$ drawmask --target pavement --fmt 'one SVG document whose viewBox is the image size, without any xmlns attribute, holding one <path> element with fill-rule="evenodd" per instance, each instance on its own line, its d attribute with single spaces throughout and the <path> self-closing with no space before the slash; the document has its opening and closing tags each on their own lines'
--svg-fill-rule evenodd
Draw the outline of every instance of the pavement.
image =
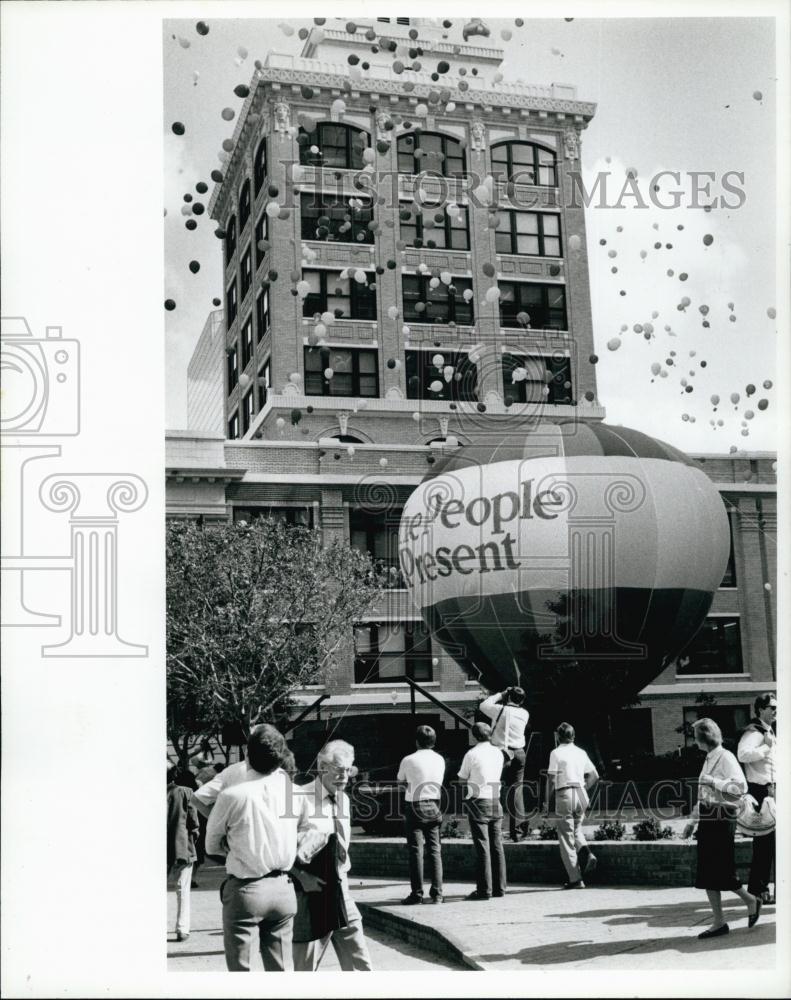
<svg viewBox="0 0 791 1000">
<path fill-rule="evenodd" d="M 460 968 L 503 971 L 522 969 L 662 970 L 693 971 L 774 967 L 775 959 L 775 906 L 764 907 L 760 920 L 752 930 L 747 928 L 746 908 L 736 896 L 723 894 L 723 905 L 731 933 L 709 941 L 698 941 L 697 934 L 711 923 L 705 892 L 691 888 L 590 887 L 572 892 L 545 886 L 515 885 L 504 898 L 476 903 L 463 899 L 473 887 L 468 883 L 450 883 L 445 885 L 445 902 L 441 905 L 404 906 L 399 902 L 409 892 L 405 883 L 383 878 L 350 879 L 351 889 L 363 912 L 374 966 L 379 971 L 414 969 Z M 187 942 L 177 943 L 172 932 L 168 937 L 168 968 L 174 971 L 219 971 L 225 968 L 222 946 L 221 911 L 218 890 L 225 873 L 222 868 L 205 868 L 196 875 L 200 888 L 192 890 L 192 931 Z M 168 892 L 168 928 L 175 926 L 175 893 Z M 329 949 L 321 971 L 338 970 L 334 954 Z"/>
</svg>

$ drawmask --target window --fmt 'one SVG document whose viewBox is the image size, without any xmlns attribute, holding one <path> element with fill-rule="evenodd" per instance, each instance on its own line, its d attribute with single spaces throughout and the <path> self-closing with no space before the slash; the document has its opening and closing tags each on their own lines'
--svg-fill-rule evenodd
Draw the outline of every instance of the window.
<svg viewBox="0 0 791 1000">
<path fill-rule="evenodd" d="M 228 439 L 237 439 L 239 436 L 239 419 L 238 414 L 236 411 L 228 421 Z"/>
<path fill-rule="evenodd" d="M 538 329 L 567 329 L 567 323 L 564 286 L 555 285 L 544 285 L 535 283 L 513 282 L 499 282 L 500 294 L 500 324 L 504 327 L 518 327 Z"/>
<path fill-rule="evenodd" d="M 368 225 L 373 219 L 373 209 L 369 199 L 346 198 L 316 192 L 301 194 L 301 237 L 305 240 L 319 240 L 352 243 L 374 243 L 374 235 Z"/>
<path fill-rule="evenodd" d="M 251 388 L 243 398 L 242 409 L 242 437 L 246 434 L 250 427 L 254 414 L 254 396 L 253 391 Z"/>
<path fill-rule="evenodd" d="M 255 264 L 256 270 L 261 266 L 267 251 L 267 248 L 262 248 L 261 244 L 265 244 L 268 238 L 268 217 L 264 211 L 256 224 L 254 236 L 255 258 Z"/>
<path fill-rule="evenodd" d="M 304 270 L 302 278 L 310 284 L 310 290 L 303 303 L 303 316 L 310 317 L 317 313 L 328 311 L 333 312 L 337 318 L 376 320 L 376 293 L 375 284 L 369 285 L 359 282 L 352 276 L 341 278 L 341 272 L 333 271 Z M 374 275 L 366 275 L 373 280 Z"/>
<path fill-rule="evenodd" d="M 430 634 L 422 621 L 369 623 L 355 627 L 355 683 L 372 683 L 392 681 L 403 681 L 406 677 L 419 682 L 431 681 L 433 676 L 431 640 Z"/>
<path fill-rule="evenodd" d="M 401 239 L 412 246 L 434 248 L 465 250 L 470 248 L 467 206 L 460 206 L 460 212 L 451 216 L 441 209 L 424 208 L 416 213 L 413 209 L 403 208 L 400 213 L 400 231 Z"/>
<path fill-rule="evenodd" d="M 733 588 L 737 586 L 735 561 L 734 546 L 734 513 L 728 510 L 728 515 L 730 544 L 728 561 L 723 579 L 719 586 L 722 588 Z"/>
<path fill-rule="evenodd" d="M 300 146 L 300 164 L 359 170 L 363 167 L 363 150 L 369 146 L 369 137 L 366 132 L 353 126 L 335 123 L 320 123 L 310 133 L 301 128 L 298 139 Z"/>
<path fill-rule="evenodd" d="M 235 216 L 231 216 L 226 228 L 225 249 L 225 262 L 227 267 L 235 253 L 237 242 L 236 221 Z"/>
<path fill-rule="evenodd" d="M 714 704 L 712 705 L 697 705 L 693 707 L 684 707 L 683 714 L 685 737 L 685 746 L 690 747 L 696 746 L 691 725 L 700 718 L 711 718 L 721 729 L 723 736 L 723 745 L 734 753 L 742 732 L 749 722 L 752 713 L 750 705 L 725 706 Z"/>
<path fill-rule="evenodd" d="M 496 180 L 543 186 L 557 187 L 557 159 L 554 151 L 535 144 L 517 141 L 509 141 L 492 145 L 492 172 Z"/>
<path fill-rule="evenodd" d="M 250 183 L 249 179 L 245 179 L 240 190 L 239 203 L 239 234 L 243 233 L 246 225 L 249 220 L 251 212 L 251 196 Z"/>
<path fill-rule="evenodd" d="M 399 173 L 418 174 L 425 171 L 447 177 L 462 177 L 466 175 L 466 166 L 463 148 L 459 140 L 436 133 L 416 132 L 399 137 L 397 145 Z"/>
<path fill-rule="evenodd" d="M 260 342 L 269 328 L 270 322 L 269 299 L 269 289 L 264 289 L 259 295 L 256 301 L 256 316 L 257 342 Z"/>
<path fill-rule="evenodd" d="M 342 348 L 327 348 L 309 347 L 304 349 L 305 385 L 305 394 L 315 396 L 350 396 L 377 397 L 379 393 L 377 352 L 373 350 L 362 350 Z M 332 369 L 332 378 L 327 378 L 324 374 L 327 369 Z"/>
<path fill-rule="evenodd" d="M 259 371 L 258 380 L 258 408 L 259 412 L 263 409 L 267 401 L 271 379 L 270 370 L 270 362 L 268 359 Z"/>
<path fill-rule="evenodd" d="M 251 248 L 248 247 L 243 256 L 241 262 L 241 296 L 243 302 L 249 290 L 252 282 Z"/>
<path fill-rule="evenodd" d="M 228 391 L 229 395 L 238 382 L 238 358 L 237 349 L 234 347 L 228 350 L 227 357 L 227 373 Z"/>
<path fill-rule="evenodd" d="M 254 161 L 254 192 L 257 197 L 262 188 L 266 177 L 267 169 L 267 155 L 266 138 L 263 138 L 260 143 L 256 151 Z"/>
<path fill-rule="evenodd" d="M 236 280 L 234 279 L 228 288 L 226 293 L 227 309 L 227 325 L 229 329 L 236 317 L 238 309 Z"/>
<path fill-rule="evenodd" d="M 559 215 L 552 213 L 500 210 L 500 224 L 495 232 L 495 248 L 497 253 L 504 253 L 550 257 L 562 257 L 561 249 Z"/>
<path fill-rule="evenodd" d="M 467 354 L 435 350 L 406 351 L 407 399 L 420 399 L 468 401 L 477 401 L 477 366 L 469 360 Z M 442 363 L 435 366 L 434 361 L 439 353 Z M 445 371 L 449 368 L 453 368 L 453 373 Z"/>
<path fill-rule="evenodd" d="M 471 295 L 464 298 L 464 292 L 472 289 L 472 280 L 465 278 L 454 278 L 449 286 L 440 281 L 435 287 L 431 288 L 431 278 L 420 275 L 403 275 L 402 282 L 404 316 L 405 322 L 452 323 L 471 325 L 474 321 Z"/>
<path fill-rule="evenodd" d="M 700 630 L 691 641 L 678 659 L 676 671 L 677 676 L 708 674 L 739 674 L 743 672 L 741 648 L 740 623 L 738 617 L 724 617 L 708 617 Z"/>
<path fill-rule="evenodd" d="M 242 351 L 242 370 L 244 371 L 252 358 L 253 354 L 253 338 L 252 315 L 246 321 L 242 329 L 241 337 Z"/>
<path fill-rule="evenodd" d="M 514 402 L 524 404 L 546 402 L 552 404 L 562 404 L 573 405 L 573 389 L 570 357 L 564 355 L 548 356 L 522 356 L 507 354 L 503 356 L 503 372 L 504 396 Z"/>
<path fill-rule="evenodd" d="M 293 526 L 309 528 L 313 528 L 313 508 L 306 506 L 282 506 L 263 505 L 259 506 L 233 506 L 233 520 L 249 522 L 259 518 L 265 518 L 279 521 L 289 526 Z"/>
<path fill-rule="evenodd" d="M 398 557 L 398 535 L 401 510 L 387 509 L 379 511 L 350 510 L 350 538 L 352 547 L 369 554 L 376 565 L 389 573 L 390 588 L 404 589 L 404 583 L 400 571 Z"/>
</svg>

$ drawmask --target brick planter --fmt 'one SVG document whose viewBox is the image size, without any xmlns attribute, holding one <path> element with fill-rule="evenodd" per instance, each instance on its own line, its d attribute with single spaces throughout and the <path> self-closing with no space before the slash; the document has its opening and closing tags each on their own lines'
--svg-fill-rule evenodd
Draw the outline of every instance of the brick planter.
<svg viewBox="0 0 791 1000">
<path fill-rule="evenodd" d="M 642 842 L 627 841 L 623 842 L 592 842 L 592 847 L 598 859 L 598 867 L 589 879 L 591 885 L 632 885 L 684 887 L 693 885 L 696 865 L 696 848 L 694 844 L 670 841 Z M 505 843 L 508 880 L 512 883 L 557 884 L 566 878 L 560 858 L 557 841 Z M 406 844 L 402 838 L 360 837 L 351 842 L 352 877 L 374 876 L 392 878 L 405 882 L 409 880 Z M 442 847 L 444 876 L 447 881 L 468 881 L 473 883 L 475 879 L 475 856 L 471 840 L 444 840 Z M 737 872 L 746 884 L 752 853 L 752 840 L 736 841 Z"/>
</svg>

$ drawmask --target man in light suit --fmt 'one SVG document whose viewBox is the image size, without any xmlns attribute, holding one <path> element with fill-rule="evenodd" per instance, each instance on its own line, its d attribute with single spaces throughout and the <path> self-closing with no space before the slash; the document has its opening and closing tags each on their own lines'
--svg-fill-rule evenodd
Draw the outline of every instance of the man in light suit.
<svg viewBox="0 0 791 1000">
<path fill-rule="evenodd" d="M 318 755 L 318 776 L 312 784 L 296 789 L 297 795 L 302 794 L 308 801 L 307 813 L 311 828 L 327 836 L 327 843 L 308 864 L 298 863 L 295 870 L 297 877 L 306 871 L 312 879 L 300 879 L 305 886 L 320 884 L 318 891 L 298 891 L 298 908 L 294 928 L 293 957 L 295 971 L 316 971 L 331 941 L 343 971 L 371 971 L 371 963 L 363 931 L 361 915 L 351 895 L 348 883 L 350 833 L 350 802 L 345 790 L 354 770 L 354 748 L 340 739 L 327 744 Z"/>
</svg>

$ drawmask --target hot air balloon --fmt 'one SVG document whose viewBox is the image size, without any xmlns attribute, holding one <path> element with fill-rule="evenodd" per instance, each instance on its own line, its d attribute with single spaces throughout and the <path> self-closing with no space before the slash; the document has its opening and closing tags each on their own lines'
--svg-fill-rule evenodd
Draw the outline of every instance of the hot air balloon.
<svg viewBox="0 0 791 1000">
<path fill-rule="evenodd" d="M 561 707 L 564 717 L 589 717 L 606 707 L 612 690 L 622 697 L 635 695 L 677 657 L 702 625 L 722 578 L 729 554 L 729 526 L 723 502 L 706 474 L 682 452 L 635 430 L 569 421 L 539 426 L 529 434 L 473 437 L 462 451 L 439 460 L 407 501 L 399 528 L 399 551 L 402 574 L 416 604 L 437 641 L 473 677 L 493 691 L 517 684 L 527 690 L 532 712 Z"/>
</svg>

